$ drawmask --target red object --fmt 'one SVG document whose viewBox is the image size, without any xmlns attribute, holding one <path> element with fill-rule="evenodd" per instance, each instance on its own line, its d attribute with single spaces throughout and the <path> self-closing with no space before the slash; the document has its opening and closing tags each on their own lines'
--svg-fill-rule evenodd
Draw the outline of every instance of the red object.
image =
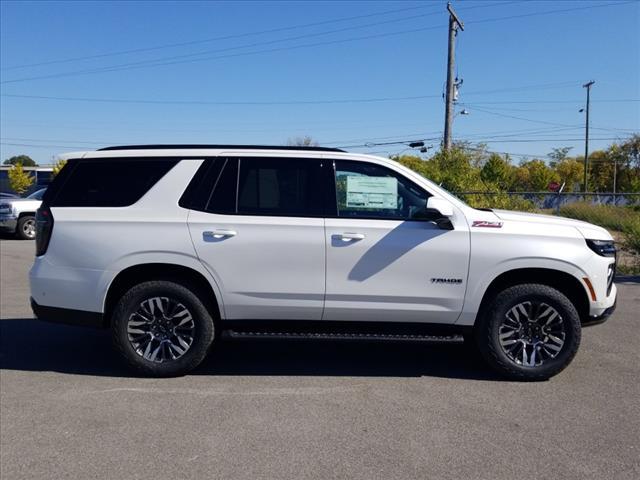
<svg viewBox="0 0 640 480">
<path fill-rule="evenodd" d="M 550 182 L 548 186 L 548 189 L 551 191 L 556 192 L 559 190 L 560 186 L 561 185 L 557 182 Z"/>
</svg>

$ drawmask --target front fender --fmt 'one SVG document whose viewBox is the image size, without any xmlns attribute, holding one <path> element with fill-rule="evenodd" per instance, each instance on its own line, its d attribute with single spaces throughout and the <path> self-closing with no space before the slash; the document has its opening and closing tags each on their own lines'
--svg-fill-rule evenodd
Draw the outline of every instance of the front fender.
<svg viewBox="0 0 640 480">
<path fill-rule="evenodd" d="M 582 285 L 586 295 L 590 295 L 583 280 L 588 274 L 578 265 L 574 263 L 560 259 L 554 259 L 538 257 L 520 257 L 520 258 L 505 260 L 488 269 L 481 272 L 470 272 L 470 279 L 473 277 L 473 281 L 469 282 L 462 311 L 460 316 L 455 324 L 468 326 L 474 324 L 484 296 L 492 282 L 501 275 L 511 271 L 523 269 L 540 269 L 549 270 L 551 275 L 553 271 L 560 272 L 571 275 Z"/>
</svg>

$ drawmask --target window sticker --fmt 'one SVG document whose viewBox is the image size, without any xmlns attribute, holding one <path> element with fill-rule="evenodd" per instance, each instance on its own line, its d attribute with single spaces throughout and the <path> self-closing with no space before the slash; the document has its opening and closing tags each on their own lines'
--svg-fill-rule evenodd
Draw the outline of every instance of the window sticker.
<svg viewBox="0 0 640 480">
<path fill-rule="evenodd" d="M 346 196 L 347 208 L 387 209 L 397 209 L 397 200 L 398 182 L 396 178 L 391 177 L 351 176 L 347 176 L 347 194 Z"/>
</svg>

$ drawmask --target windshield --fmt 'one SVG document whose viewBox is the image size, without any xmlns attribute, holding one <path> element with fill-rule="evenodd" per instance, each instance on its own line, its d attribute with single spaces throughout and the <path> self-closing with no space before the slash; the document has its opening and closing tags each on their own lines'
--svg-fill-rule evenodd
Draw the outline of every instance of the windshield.
<svg viewBox="0 0 640 480">
<path fill-rule="evenodd" d="M 42 200 L 42 198 L 46 190 L 46 188 L 45 188 L 38 190 L 30 195 L 25 198 L 36 200 Z"/>
</svg>

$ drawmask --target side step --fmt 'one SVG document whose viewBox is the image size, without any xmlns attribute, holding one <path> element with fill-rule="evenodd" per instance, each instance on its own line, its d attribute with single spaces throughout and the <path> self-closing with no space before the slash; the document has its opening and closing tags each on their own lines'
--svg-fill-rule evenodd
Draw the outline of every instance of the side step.
<svg viewBox="0 0 640 480">
<path fill-rule="evenodd" d="M 268 331 L 243 331 L 228 329 L 223 331 L 222 337 L 235 340 L 252 339 L 277 340 L 314 340 L 367 341 L 418 342 L 434 344 L 444 344 L 459 343 L 463 342 L 463 336 L 459 334 L 437 335 L 415 334 L 369 333 L 343 332 L 298 332 L 292 331 L 288 332 Z"/>
</svg>

